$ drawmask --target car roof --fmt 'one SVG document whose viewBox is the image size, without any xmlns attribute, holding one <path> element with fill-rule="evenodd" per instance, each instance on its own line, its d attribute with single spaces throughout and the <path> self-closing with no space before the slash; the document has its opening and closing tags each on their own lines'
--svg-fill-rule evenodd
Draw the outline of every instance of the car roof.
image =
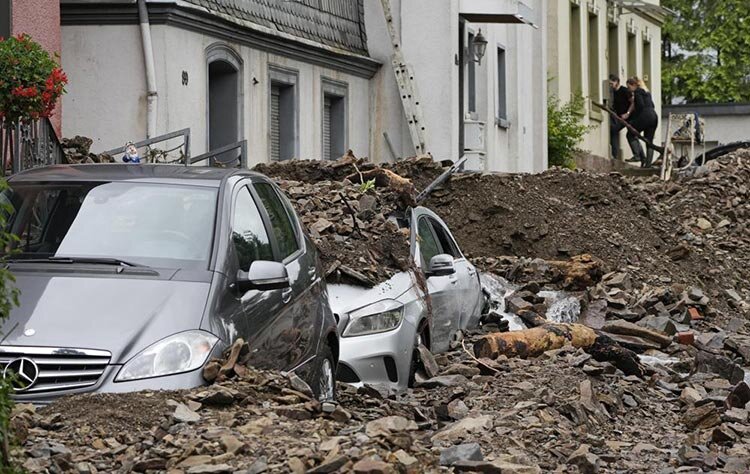
<svg viewBox="0 0 750 474">
<path fill-rule="evenodd" d="M 9 183 L 36 182 L 51 182 L 124 181 L 169 184 L 184 184 L 217 187 L 229 176 L 238 175 L 253 177 L 263 177 L 263 175 L 245 169 L 156 164 L 81 164 L 79 165 L 56 165 L 32 169 L 16 174 L 9 178 Z"/>
</svg>

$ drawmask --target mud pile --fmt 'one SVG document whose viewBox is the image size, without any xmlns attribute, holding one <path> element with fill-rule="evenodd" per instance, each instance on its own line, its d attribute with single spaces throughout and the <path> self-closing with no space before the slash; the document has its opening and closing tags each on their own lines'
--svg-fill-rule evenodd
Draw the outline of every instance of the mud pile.
<svg viewBox="0 0 750 474">
<path fill-rule="evenodd" d="M 425 204 L 439 214 L 451 229 L 465 253 L 475 257 L 495 257 L 505 255 L 551 259 L 587 253 L 595 256 L 614 268 L 630 265 L 642 266 L 646 270 L 656 268 L 666 272 L 678 270 L 666 254 L 671 244 L 652 223 L 649 199 L 635 190 L 627 179 L 618 174 L 603 175 L 563 170 L 552 170 L 536 175 L 459 174 L 429 197 Z"/>
<path fill-rule="evenodd" d="M 369 287 L 388 279 L 398 272 L 407 270 L 411 264 L 410 254 L 409 231 L 403 218 L 405 209 L 414 204 L 416 191 L 412 183 L 396 174 L 366 161 L 347 155 L 336 161 L 289 161 L 258 165 L 253 169 L 274 179 L 290 199 L 305 228 L 318 249 L 327 279 L 332 282 L 344 282 Z"/>
<path fill-rule="evenodd" d="M 113 157 L 105 154 L 95 154 L 90 152 L 90 148 L 94 141 L 88 137 L 76 136 L 72 138 L 62 138 L 61 143 L 64 155 L 63 158 L 65 163 L 72 164 L 108 163 L 114 162 Z"/>
<path fill-rule="evenodd" d="M 342 181 L 358 171 L 367 171 L 373 169 L 377 166 L 363 158 L 356 158 L 353 154 L 349 153 L 336 161 L 318 160 L 291 160 L 261 163 L 252 169 L 267 176 L 283 180 L 300 181 L 307 183 L 316 183 L 322 181 Z"/>
<path fill-rule="evenodd" d="M 384 394 L 371 387 L 339 386 L 339 406 L 326 412 L 297 379 L 250 368 L 230 379 L 189 391 L 74 396 L 39 410 L 27 405 L 16 406 L 13 423 L 22 440 L 16 456 L 29 472 L 126 473 L 164 472 L 189 474 L 287 472 L 291 473 L 552 472 L 642 472 L 646 465 L 649 472 L 687 472 L 691 466 L 706 471 L 743 472 L 750 467 L 750 425 L 748 421 L 750 390 L 744 382 L 734 384 L 709 372 L 686 376 L 667 369 L 655 369 L 648 378 L 626 377 L 609 363 L 596 361 L 583 351 L 565 347 L 532 360 L 513 359 L 477 360 L 470 354 L 473 335 L 465 342 L 466 348 L 435 357 L 436 375 L 401 395 Z"/>
<path fill-rule="evenodd" d="M 330 281 L 352 283 L 369 287 L 386 280 L 398 272 L 407 270 L 410 264 L 409 228 L 400 228 L 397 220 L 389 220 L 389 216 L 402 212 L 401 195 L 387 188 L 371 188 L 364 191 L 361 184 L 354 184 L 349 181 L 322 181 L 311 183 L 276 179 L 277 183 L 286 193 L 319 251 L 326 277 Z"/>
<path fill-rule="evenodd" d="M 750 151 L 739 151 L 695 170 L 693 174 L 665 184 L 656 178 L 629 178 L 616 173 L 606 174 L 552 170 L 536 175 L 509 175 L 466 173 L 455 176 L 429 197 L 425 204 L 440 214 L 452 230 L 464 252 L 472 257 L 489 257 L 508 256 L 552 259 L 586 253 L 603 261 L 606 271 L 627 269 L 638 281 L 653 284 L 682 283 L 701 287 L 712 297 L 719 300 L 717 307 L 723 311 L 738 310 L 747 311 L 746 301 L 750 301 L 750 234 L 747 222 L 750 212 L 748 179 L 750 174 Z"/>
</svg>

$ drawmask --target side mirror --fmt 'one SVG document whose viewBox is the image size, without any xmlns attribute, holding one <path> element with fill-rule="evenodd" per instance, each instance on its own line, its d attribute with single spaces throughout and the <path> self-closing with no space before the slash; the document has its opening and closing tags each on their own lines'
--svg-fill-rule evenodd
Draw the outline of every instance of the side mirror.
<svg viewBox="0 0 750 474">
<path fill-rule="evenodd" d="M 243 293 L 253 289 L 261 291 L 265 291 L 288 288 L 290 284 L 286 268 L 282 263 L 271 261 L 259 261 L 252 262 L 249 272 L 238 270 L 236 280 L 234 287 L 238 292 Z"/>
<path fill-rule="evenodd" d="M 446 254 L 441 254 L 431 257 L 426 274 L 427 278 L 434 276 L 447 276 L 455 273 L 454 260 L 453 256 Z"/>
</svg>

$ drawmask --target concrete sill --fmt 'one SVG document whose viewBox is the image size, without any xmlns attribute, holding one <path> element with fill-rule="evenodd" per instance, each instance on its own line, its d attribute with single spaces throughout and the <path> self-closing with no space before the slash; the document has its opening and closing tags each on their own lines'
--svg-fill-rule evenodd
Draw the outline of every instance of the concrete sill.
<svg viewBox="0 0 750 474">
<path fill-rule="evenodd" d="M 495 125 L 499 128 L 506 129 L 506 130 L 510 128 L 510 123 L 507 119 L 498 117 L 496 117 L 495 120 Z"/>
<path fill-rule="evenodd" d="M 604 118 L 602 111 L 594 107 L 593 104 L 590 108 L 589 113 L 589 118 L 592 120 L 599 122 L 603 122 Z"/>
</svg>

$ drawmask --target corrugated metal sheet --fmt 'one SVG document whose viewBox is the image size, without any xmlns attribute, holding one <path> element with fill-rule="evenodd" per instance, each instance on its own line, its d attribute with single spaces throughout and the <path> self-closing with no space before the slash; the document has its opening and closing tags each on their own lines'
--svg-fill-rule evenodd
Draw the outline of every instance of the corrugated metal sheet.
<svg viewBox="0 0 750 474">
<path fill-rule="evenodd" d="M 364 21 L 364 0 L 185 0 L 214 12 L 223 14 L 302 38 L 363 55 L 368 55 Z"/>
</svg>

